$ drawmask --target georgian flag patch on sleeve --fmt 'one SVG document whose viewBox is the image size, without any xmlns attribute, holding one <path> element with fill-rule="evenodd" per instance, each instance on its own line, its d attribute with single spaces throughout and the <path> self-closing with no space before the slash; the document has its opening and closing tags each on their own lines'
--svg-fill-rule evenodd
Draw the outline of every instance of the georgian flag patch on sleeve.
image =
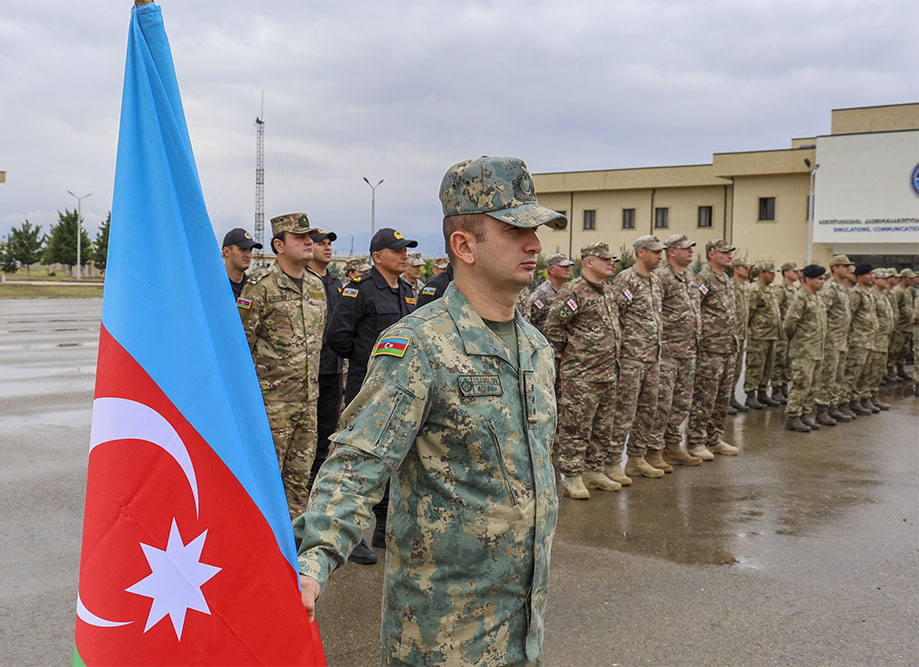
<svg viewBox="0 0 919 667">
<path fill-rule="evenodd" d="M 578 303 L 573 299 L 569 299 L 566 301 L 566 305 L 575 313 L 578 309 Z"/>
<path fill-rule="evenodd" d="M 544 303 L 539 299 L 534 300 L 534 305 L 540 310 L 544 308 Z"/>
<path fill-rule="evenodd" d="M 705 285 L 701 283 L 698 289 L 704 295 L 705 295 L 709 292 L 709 288 Z"/>
<path fill-rule="evenodd" d="M 629 301 L 633 300 L 633 295 L 629 289 L 624 289 L 623 294 L 627 297 Z"/>
</svg>

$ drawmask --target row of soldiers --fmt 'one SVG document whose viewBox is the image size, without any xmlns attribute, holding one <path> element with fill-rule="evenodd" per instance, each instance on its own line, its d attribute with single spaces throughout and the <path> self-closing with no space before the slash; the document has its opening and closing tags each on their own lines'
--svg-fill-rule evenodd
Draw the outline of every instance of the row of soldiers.
<svg viewBox="0 0 919 667">
<path fill-rule="evenodd" d="M 707 243 L 704 268 L 695 276 L 690 271 L 695 243 L 684 235 L 673 235 L 662 243 L 651 234 L 635 240 L 636 264 L 614 276 L 617 258 L 604 243 L 590 243 L 581 249 L 582 273 L 568 283 L 573 262 L 558 252 L 547 259 L 548 279 L 529 296 L 529 317 L 555 347 L 558 369 L 559 432 L 556 442 L 556 462 L 563 475 L 565 496 L 588 500 L 591 488 L 615 492 L 638 476 L 659 478 L 679 465 L 697 465 L 718 455 L 738 455 L 739 449 L 723 440 L 724 422 L 732 403 L 744 410 L 787 403 L 786 428 L 806 432 L 842 421 L 890 407 L 877 399 L 878 368 L 887 365 L 887 340 L 896 330 L 889 303 L 895 299 L 907 325 L 915 327 L 915 292 L 905 292 L 916 276 L 908 269 L 897 276 L 901 284 L 888 293 L 887 271 L 859 265 L 846 286 L 852 263 L 844 256 L 833 257 L 830 289 L 821 292 L 827 279 L 825 267 L 784 265 L 782 284 L 772 287 L 776 272 L 773 262 L 750 263 L 732 256 L 735 248 L 722 239 Z M 746 342 L 746 405 L 738 405 L 734 399 Z M 681 426 L 688 417 L 687 448 L 683 450 Z M 871 280 L 875 286 L 871 292 L 856 285 Z M 893 334 L 898 352 L 905 337 Z M 624 449 L 627 457 L 624 471 L 621 464 Z M 845 350 L 854 349 L 846 364 Z"/>
</svg>

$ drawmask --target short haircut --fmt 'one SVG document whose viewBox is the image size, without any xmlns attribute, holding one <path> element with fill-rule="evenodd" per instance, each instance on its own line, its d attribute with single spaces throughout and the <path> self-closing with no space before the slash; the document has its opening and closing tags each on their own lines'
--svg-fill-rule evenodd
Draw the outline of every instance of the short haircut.
<svg viewBox="0 0 919 667">
<path fill-rule="evenodd" d="M 485 237 L 485 221 L 486 215 L 479 213 L 447 216 L 443 218 L 443 232 L 445 243 L 445 249 L 452 264 L 454 257 L 450 245 L 450 238 L 453 233 L 457 231 L 464 231 L 473 235 L 478 242 L 484 241 Z"/>
</svg>

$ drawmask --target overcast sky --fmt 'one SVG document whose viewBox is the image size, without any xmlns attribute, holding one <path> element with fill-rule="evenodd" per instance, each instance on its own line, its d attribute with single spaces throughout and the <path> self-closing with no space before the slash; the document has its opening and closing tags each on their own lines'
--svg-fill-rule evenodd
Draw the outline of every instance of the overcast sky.
<svg viewBox="0 0 919 667">
<path fill-rule="evenodd" d="M 830 133 L 830 109 L 919 101 L 919 4 L 914 0 L 768 0 L 600 1 L 324 2 L 300 0 L 161 0 L 162 8 L 208 209 L 218 238 L 234 225 L 253 229 L 255 191 L 255 123 L 263 90 L 266 127 L 266 218 L 289 211 L 307 211 L 313 224 L 339 233 L 336 252 L 365 251 L 369 240 L 371 192 L 361 177 L 385 181 L 377 190 L 377 227 L 392 226 L 421 241 L 426 255 L 441 254 L 438 186 L 445 169 L 455 162 L 482 154 L 522 156 L 534 172 L 709 163 L 713 152 L 787 148 L 791 138 Z M 67 191 L 91 195 L 82 206 L 90 236 L 110 209 L 130 0 L 0 0 L 0 165 L 8 181 L 0 186 L 0 237 L 27 218 L 47 231 L 61 210 L 77 205 Z"/>
</svg>

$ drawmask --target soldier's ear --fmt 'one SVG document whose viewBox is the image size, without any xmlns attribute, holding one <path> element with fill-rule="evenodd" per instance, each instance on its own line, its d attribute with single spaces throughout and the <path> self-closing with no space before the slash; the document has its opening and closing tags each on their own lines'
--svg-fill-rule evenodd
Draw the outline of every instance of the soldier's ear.
<svg viewBox="0 0 919 667">
<path fill-rule="evenodd" d="M 475 264 L 477 253 L 477 249 L 476 245 L 478 242 L 473 233 L 465 230 L 457 230 L 452 232 L 449 238 L 450 249 L 452 257 L 465 264 L 471 265 Z"/>
</svg>

